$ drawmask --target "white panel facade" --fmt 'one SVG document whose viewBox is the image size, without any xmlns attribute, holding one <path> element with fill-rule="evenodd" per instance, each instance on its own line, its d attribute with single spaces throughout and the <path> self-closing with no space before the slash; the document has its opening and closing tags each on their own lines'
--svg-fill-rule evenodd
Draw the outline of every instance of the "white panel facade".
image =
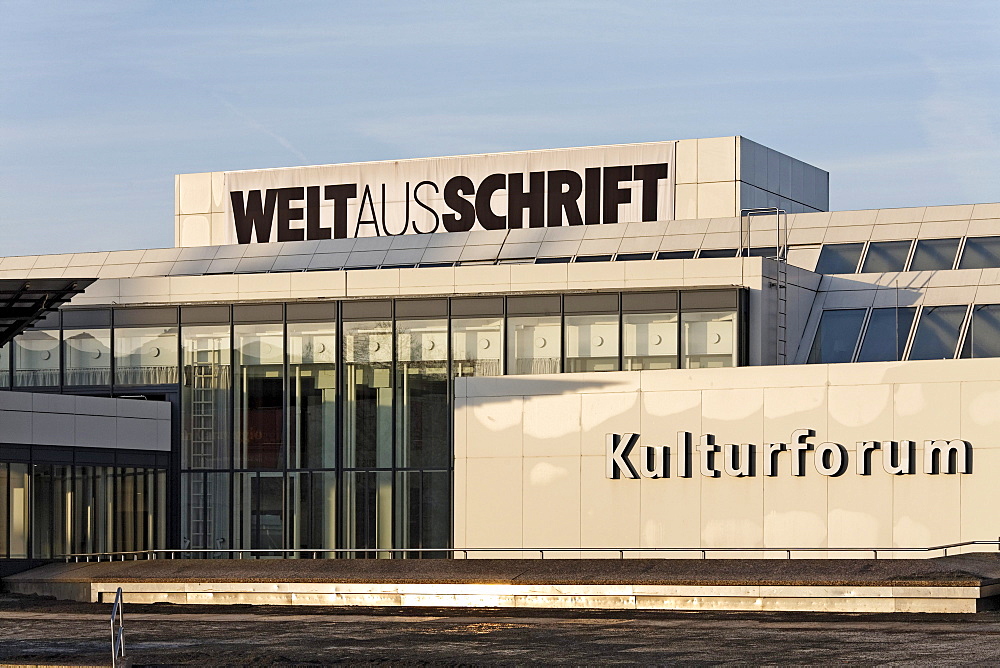
<svg viewBox="0 0 1000 668">
<path fill-rule="evenodd" d="M 784 548 L 816 548 L 806 556 L 851 556 L 835 548 L 889 548 L 885 555 L 907 556 L 890 548 L 925 547 L 967 540 L 995 540 L 1000 533 L 1000 518 L 996 517 L 1000 413 L 1000 359 L 630 372 L 552 376 L 459 379 L 456 389 L 456 546 L 466 548 L 666 548 L 719 549 L 708 556 L 734 556 L 723 549 L 757 548 L 746 556 L 767 556 Z"/>
</svg>

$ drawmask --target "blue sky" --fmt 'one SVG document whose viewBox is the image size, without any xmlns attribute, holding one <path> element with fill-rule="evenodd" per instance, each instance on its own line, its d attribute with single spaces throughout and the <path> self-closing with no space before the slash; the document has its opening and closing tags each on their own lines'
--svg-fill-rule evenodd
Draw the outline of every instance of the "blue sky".
<svg viewBox="0 0 1000 668">
<path fill-rule="evenodd" d="M 173 174 L 740 134 L 831 171 L 831 209 L 847 209 L 1000 201 L 1000 2 L 684 2 L 536 2 L 189 2 L 0 0 L 0 255 L 172 246 L 173 240 Z"/>
</svg>

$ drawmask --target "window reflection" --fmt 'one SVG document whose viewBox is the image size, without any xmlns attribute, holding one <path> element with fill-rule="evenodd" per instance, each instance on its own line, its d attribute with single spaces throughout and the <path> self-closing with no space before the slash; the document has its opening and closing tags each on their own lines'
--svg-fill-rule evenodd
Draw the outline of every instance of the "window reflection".
<svg viewBox="0 0 1000 668">
<path fill-rule="evenodd" d="M 285 465 L 283 414 L 283 364 L 284 360 L 283 329 L 282 324 L 244 324 L 234 326 L 234 361 L 237 371 L 237 380 L 235 402 L 236 444 L 237 449 L 236 466 L 250 468 L 279 468 Z"/>
<path fill-rule="evenodd" d="M 822 247 L 815 271 L 821 274 L 838 274 L 855 273 L 860 259 L 864 244 L 858 243 L 850 243 L 848 244 L 827 244 Z"/>
<path fill-rule="evenodd" d="M 344 473 L 343 482 L 345 489 L 342 519 L 344 528 L 345 548 L 370 550 L 346 555 L 351 558 L 391 558 L 392 552 L 378 552 L 377 548 L 393 548 L 393 526 L 392 522 L 393 508 L 392 471 L 349 471 Z"/>
<path fill-rule="evenodd" d="M 375 321 L 345 322 L 343 326 L 345 361 L 344 431 L 345 435 L 344 465 L 348 467 L 392 467 L 393 422 L 392 351 L 392 321 Z"/>
<path fill-rule="evenodd" d="M 229 466 L 230 404 L 229 390 L 231 385 L 230 356 L 230 325 L 203 325 L 183 327 L 184 384 L 182 389 L 183 417 L 182 444 L 182 468 L 220 468 Z"/>
<path fill-rule="evenodd" d="M 337 372 L 336 366 L 337 352 L 335 323 L 288 323 L 287 329 L 289 376 L 289 402 L 291 413 L 290 438 L 292 457 L 291 468 L 335 468 L 335 456 L 337 425 L 336 412 Z"/>
<path fill-rule="evenodd" d="M 623 313 L 624 359 L 624 370 L 673 369 L 678 367 L 678 315 L 674 312 L 654 314 Z"/>
<path fill-rule="evenodd" d="M 420 468 L 449 466 L 451 461 L 448 359 L 448 324 L 446 319 L 429 319 L 425 320 L 401 320 L 396 322 L 396 346 L 397 352 L 396 375 L 397 408 L 396 413 L 396 438 L 399 461 L 395 464 L 400 467 Z"/>
<path fill-rule="evenodd" d="M 165 547 L 165 504 L 155 501 L 165 495 L 165 473 L 163 469 L 76 465 L 47 463 L 30 465 L 16 462 L 0 462 L 0 557 L 19 558 L 57 558 L 65 554 L 121 550 L 159 549 Z"/>
<path fill-rule="evenodd" d="M 299 549 L 331 549 L 337 547 L 337 524 L 336 519 L 337 495 L 336 473 L 331 471 L 319 471 L 317 472 L 303 472 L 296 475 L 299 482 L 298 496 L 293 496 L 295 503 L 293 514 L 295 521 L 295 536 L 292 544 Z M 317 553 L 319 558 L 333 558 L 335 553 Z"/>
<path fill-rule="evenodd" d="M 614 371 L 619 369 L 619 320 L 618 313 L 591 315 L 566 315 L 565 320 L 566 372 Z"/>
<path fill-rule="evenodd" d="M 713 311 L 709 312 L 682 312 L 682 320 L 684 359 L 684 368 L 706 368 L 735 366 L 737 349 L 736 326 L 736 315 L 734 311 Z"/>
<path fill-rule="evenodd" d="M 950 270 L 953 266 L 960 242 L 959 238 L 947 238 L 945 239 L 922 239 L 917 241 L 915 251 L 909 267 L 909 271 L 942 270 Z"/>
<path fill-rule="evenodd" d="M 966 239 L 958 269 L 964 269 L 993 268 L 1000 267 L 1000 237 L 971 237 Z"/>
<path fill-rule="evenodd" d="M 115 329 L 115 383 L 119 385 L 137 386 L 173 384 L 178 382 L 178 331 L 176 327 L 159 326 L 144 328 L 129 328 L 119 327 Z"/>
<path fill-rule="evenodd" d="M 961 327 L 967 311 L 967 306 L 944 306 L 924 307 L 921 312 L 916 331 L 909 355 L 909 359 L 914 360 L 939 359 L 949 359 L 955 357 Z"/>
<path fill-rule="evenodd" d="M 0 389 L 6 388 L 10 386 L 10 352 L 11 344 L 6 344 L 0 347 Z"/>
<path fill-rule="evenodd" d="M 436 552 L 431 549 L 450 546 L 450 533 L 447 525 L 437 518 L 444 516 L 450 517 L 451 476 L 449 471 L 406 471 L 397 473 L 397 517 L 396 546 L 415 550 L 406 554 L 406 558 L 445 558 L 450 555 L 445 552 Z"/>
<path fill-rule="evenodd" d="M 559 373 L 561 369 L 561 317 L 557 316 L 509 316 L 507 323 L 507 351 L 509 363 L 508 374 L 536 374 Z"/>
<path fill-rule="evenodd" d="M 230 501 L 230 486 L 231 474 L 199 471 L 194 471 L 181 474 L 182 499 L 181 514 L 181 547 L 199 549 L 230 549 L 234 547 L 230 540 L 230 519 L 232 507 Z M 237 505 L 234 515 L 239 516 L 243 513 L 242 508 Z"/>
<path fill-rule="evenodd" d="M 14 386 L 19 387 L 50 387 L 59 385 L 59 330 L 28 330 L 14 339 Z"/>
<path fill-rule="evenodd" d="M 68 386 L 90 386 L 110 384 L 111 352 L 111 335 L 109 329 L 87 330 L 68 330 L 63 331 L 64 359 L 64 383 Z"/>
<path fill-rule="evenodd" d="M 962 353 L 962 358 L 969 358 L 1000 357 L 1000 304 L 983 304 L 974 305 L 969 327 Z"/>
<path fill-rule="evenodd" d="M 902 358 L 916 310 L 913 306 L 901 308 L 873 308 L 857 359 L 859 362 L 882 361 L 898 361 Z"/>
<path fill-rule="evenodd" d="M 502 357 L 503 319 L 499 317 L 487 317 L 483 318 L 457 318 L 452 320 L 452 342 L 453 372 L 456 377 L 467 376 L 494 376 L 502 374 Z"/>
<path fill-rule="evenodd" d="M 824 310 L 806 363 L 839 363 L 850 362 L 857 344 L 866 310 L 860 309 Z"/>
<path fill-rule="evenodd" d="M 869 247 L 860 273 L 898 272 L 904 269 L 911 245 L 911 241 L 883 241 L 879 242 L 870 242 Z"/>
</svg>

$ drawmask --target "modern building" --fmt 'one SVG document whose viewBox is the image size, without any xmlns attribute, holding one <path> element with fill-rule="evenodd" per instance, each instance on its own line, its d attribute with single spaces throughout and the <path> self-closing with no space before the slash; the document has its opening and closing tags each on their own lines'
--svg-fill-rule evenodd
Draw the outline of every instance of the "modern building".
<svg viewBox="0 0 1000 668">
<path fill-rule="evenodd" d="M 562 548 L 576 555 L 583 548 L 814 548 L 821 557 L 849 547 L 915 547 L 1000 536 L 995 480 L 1000 476 L 1000 358 L 1000 324 L 1000 203 L 829 212 L 827 172 L 738 136 L 640 144 L 177 176 L 174 248 L 2 258 L 0 279 L 30 287 L 50 280 L 75 281 L 83 291 L 25 321 L 0 353 L 0 401 L 84 401 L 83 397 L 126 398 L 156 406 L 157 446 L 120 437 L 105 448 L 125 447 L 116 485 L 117 503 L 144 519 L 94 532 L 84 498 L 102 498 L 91 460 L 64 457 L 103 449 L 99 433 L 80 427 L 57 443 L 8 434 L 0 451 L 0 555 L 43 557 L 66 553 L 160 548 L 222 550 L 343 550 L 339 556 L 445 557 L 447 549 L 503 549 Z M 61 506 L 68 520 L 44 523 L 40 509 Z M 124 480 L 131 475 L 150 481 L 142 492 Z M 48 467 L 58 450 L 61 469 Z"/>
</svg>

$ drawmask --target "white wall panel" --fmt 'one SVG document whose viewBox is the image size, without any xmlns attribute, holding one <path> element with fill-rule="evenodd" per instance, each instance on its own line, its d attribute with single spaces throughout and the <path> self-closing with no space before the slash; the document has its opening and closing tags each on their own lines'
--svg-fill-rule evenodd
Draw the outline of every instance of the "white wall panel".
<svg viewBox="0 0 1000 668">
<path fill-rule="evenodd" d="M 1000 419 L 995 408 L 1000 400 L 1000 359 L 982 359 L 756 368 L 626 372 L 596 376 L 583 395 L 572 390 L 563 376 L 466 379 L 462 387 L 470 406 L 457 413 L 469 447 L 457 455 L 466 486 L 456 495 L 459 547 L 689 547 L 693 548 L 816 547 L 816 556 L 846 556 L 830 547 L 914 547 L 971 539 L 993 539 L 1000 534 L 1000 517 L 993 511 L 1000 499 L 995 480 L 1000 474 Z M 670 446 L 667 477 L 608 478 L 607 434 L 639 434 L 629 461 L 639 470 L 641 446 Z M 972 470 L 930 472 L 925 469 L 925 441 L 963 439 L 972 445 Z M 892 474 L 883 456 L 891 441 L 914 442 L 911 473 Z M 749 475 L 738 475 L 742 458 L 727 472 L 723 458 L 732 451 L 727 444 L 753 444 L 754 467 Z M 715 436 L 717 475 L 704 475 L 698 445 L 706 433 Z M 692 434 L 691 477 L 684 477 L 676 432 Z M 860 467 L 859 442 L 878 441 L 881 449 L 870 450 L 870 468 Z M 771 471 L 768 445 L 786 444 L 775 451 L 777 466 Z M 523 456 L 510 447 L 524 439 Z M 637 376 L 640 387 L 623 392 Z M 816 456 L 821 447 L 829 453 L 824 460 Z M 843 468 L 832 471 L 843 455 Z"/>
</svg>

